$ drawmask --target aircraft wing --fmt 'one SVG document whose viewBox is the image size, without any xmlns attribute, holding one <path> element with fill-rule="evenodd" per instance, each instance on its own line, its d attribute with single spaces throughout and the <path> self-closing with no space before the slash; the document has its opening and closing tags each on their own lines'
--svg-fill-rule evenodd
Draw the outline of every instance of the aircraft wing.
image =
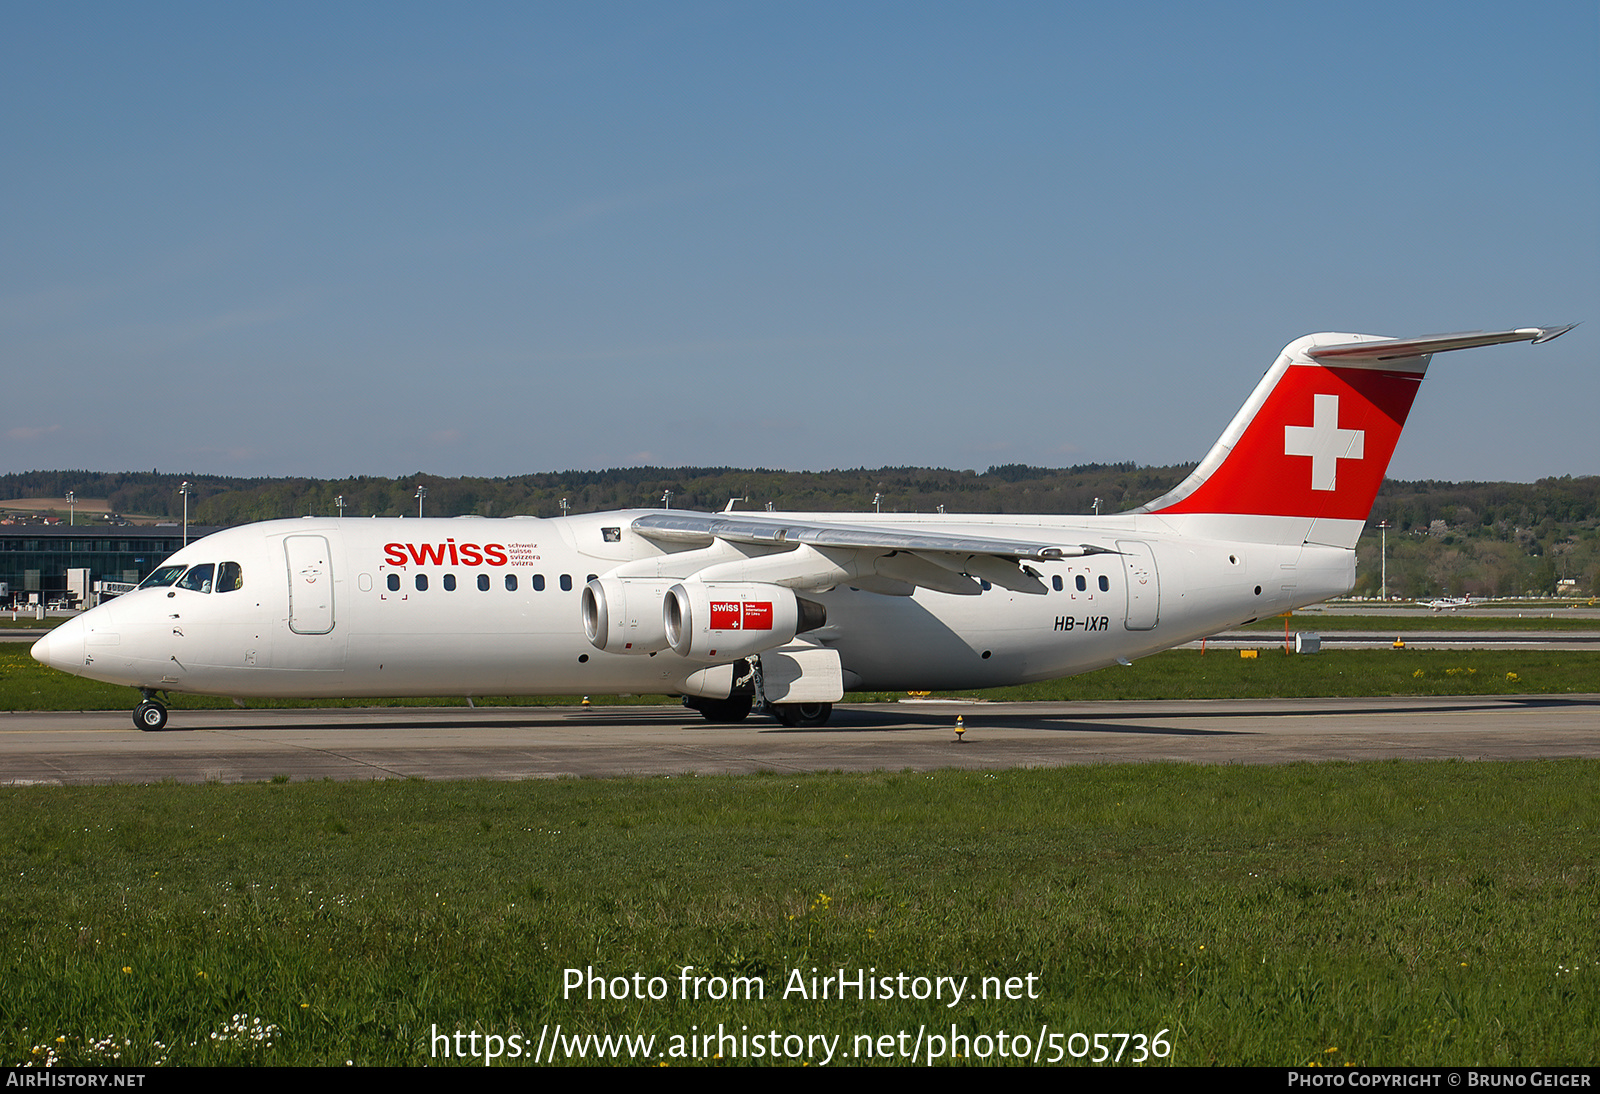
<svg viewBox="0 0 1600 1094">
<path fill-rule="evenodd" d="M 1066 544 L 936 532 L 874 524 L 826 523 L 765 516 L 664 511 L 636 517 L 631 527 L 640 535 L 659 542 L 705 547 L 720 542 L 768 550 L 746 563 L 716 565 L 697 576 L 771 581 L 797 588 L 819 588 L 846 581 L 868 591 L 907 596 L 917 585 L 964 596 L 979 593 L 978 578 L 1017 592 L 1044 593 L 1046 588 L 1025 561 L 1047 561 L 1117 552 L 1091 544 Z"/>
</svg>

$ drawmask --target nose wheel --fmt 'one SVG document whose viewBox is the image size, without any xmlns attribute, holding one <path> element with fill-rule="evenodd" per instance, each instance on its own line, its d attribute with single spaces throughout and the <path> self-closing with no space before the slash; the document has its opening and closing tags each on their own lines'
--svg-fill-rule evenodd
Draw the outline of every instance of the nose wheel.
<svg viewBox="0 0 1600 1094">
<path fill-rule="evenodd" d="M 133 720 L 136 727 L 144 731 L 161 731 L 167 723 L 168 713 L 166 706 L 152 698 L 147 698 L 138 705 L 133 713 Z"/>
</svg>

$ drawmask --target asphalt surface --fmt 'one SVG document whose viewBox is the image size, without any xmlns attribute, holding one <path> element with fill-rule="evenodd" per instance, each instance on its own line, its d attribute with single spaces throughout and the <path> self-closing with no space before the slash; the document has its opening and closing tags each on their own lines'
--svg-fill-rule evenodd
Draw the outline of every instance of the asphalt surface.
<svg viewBox="0 0 1600 1094">
<path fill-rule="evenodd" d="M 1109 702 L 1072 704 L 915 702 L 839 707 L 826 728 L 788 729 L 758 715 L 736 726 L 714 726 L 677 707 L 429 708 L 175 711 L 165 732 L 141 733 L 125 712 L 9 714 L 0 725 L 0 785 L 261 781 L 283 776 L 293 779 L 517 779 L 570 776 L 656 775 L 1015 767 L 1114 762 L 1270 763 L 1391 759 L 1520 760 L 1600 756 L 1600 694 L 1567 696 Z M 960 714 L 967 730 L 958 744 L 953 727 Z"/>
</svg>

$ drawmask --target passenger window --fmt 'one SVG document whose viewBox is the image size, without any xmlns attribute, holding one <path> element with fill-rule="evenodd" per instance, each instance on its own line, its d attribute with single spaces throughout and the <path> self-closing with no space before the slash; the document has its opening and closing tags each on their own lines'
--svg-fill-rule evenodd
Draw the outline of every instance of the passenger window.
<svg viewBox="0 0 1600 1094">
<path fill-rule="evenodd" d="M 214 564 L 202 564 L 190 568 L 178 583 L 178 587 L 204 593 L 211 593 L 214 569 Z"/>
<path fill-rule="evenodd" d="M 415 586 L 418 591 L 426 591 L 428 587 L 428 578 L 426 574 L 418 573 L 415 578 Z"/>
<path fill-rule="evenodd" d="M 567 574 L 560 575 L 560 586 L 562 591 L 571 591 L 572 587 L 572 580 L 571 576 Z"/>
<path fill-rule="evenodd" d="M 226 562 L 220 565 L 216 586 L 216 592 L 223 593 L 237 590 L 242 588 L 242 567 L 236 562 Z"/>
<path fill-rule="evenodd" d="M 1082 575 L 1077 575 L 1075 583 L 1077 591 L 1086 591 L 1086 578 Z"/>
<path fill-rule="evenodd" d="M 1063 581 L 1061 575 L 1058 574 L 1053 576 L 1052 581 L 1053 587 L 1055 591 L 1063 591 Z"/>
<path fill-rule="evenodd" d="M 518 580 L 517 575 L 509 573 L 505 575 L 505 587 L 507 591 L 514 592 L 518 589 Z"/>
<path fill-rule="evenodd" d="M 1100 591 L 1105 592 L 1109 591 L 1109 579 L 1105 574 L 1098 577 L 1098 584 Z"/>
<path fill-rule="evenodd" d="M 390 573 L 387 578 L 387 586 L 390 591 L 398 592 L 401 584 L 399 575 L 395 573 Z"/>
<path fill-rule="evenodd" d="M 532 586 L 535 592 L 542 592 L 545 588 L 545 577 L 541 574 L 535 574 L 532 578 Z"/>
<path fill-rule="evenodd" d="M 477 585 L 480 591 L 489 591 L 491 582 L 488 574 L 480 573 L 477 577 Z"/>
<path fill-rule="evenodd" d="M 454 591 L 456 588 L 456 578 L 454 574 L 445 574 L 443 577 L 443 586 L 446 591 Z"/>
</svg>

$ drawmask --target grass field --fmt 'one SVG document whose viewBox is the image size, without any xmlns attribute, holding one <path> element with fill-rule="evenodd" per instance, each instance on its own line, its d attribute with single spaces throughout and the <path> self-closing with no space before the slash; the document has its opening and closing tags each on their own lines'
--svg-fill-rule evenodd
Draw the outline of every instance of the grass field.
<svg viewBox="0 0 1600 1094">
<path fill-rule="evenodd" d="M 332 783 L 11 789 L 0 795 L 4 874 L 0 1062 L 171 1064 L 410 1064 L 438 1061 L 435 1030 L 526 1038 L 524 1052 L 560 1023 L 565 1037 L 637 1034 L 636 1063 L 690 1063 L 688 1035 L 724 1029 L 833 1041 L 834 1062 L 861 1063 L 865 1047 L 903 1049 L 935 1032 L 970 1063 L 1039 1045 L 1067 1059 L 1094 1049 L 1070 1033 L 1164 1033 L 1171 1064 L 1587 1064 L 1600 1053 L 1599 763 L 1542 763 L 1380 763 L 1238 768 L 1166 765 L 1015 771 L 466 783 Z M 784 999 L 794 969 L 809 981 L 813 969 L 888 976 L 1014 979 L 1016 1000 Z M 565 998 L 567 968 L 667 984 L 662 1000 Z M 702 976 L 760 980 L 764 1000 L 681 999 L 683 966 Z M 814 1039 L 799 1057 L 820 1064 L 828 1042 Z"/>
</svg>

